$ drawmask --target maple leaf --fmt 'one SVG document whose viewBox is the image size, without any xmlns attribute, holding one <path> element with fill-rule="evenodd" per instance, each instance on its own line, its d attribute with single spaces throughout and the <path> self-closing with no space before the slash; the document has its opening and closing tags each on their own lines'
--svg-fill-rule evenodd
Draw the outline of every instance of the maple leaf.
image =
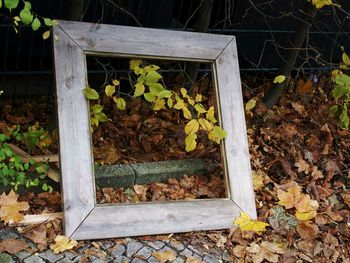
<svg viewBox="0 0 350 263">
<path fill-rule="evenodd" d="M 310 172 L 310 166 L 305 160 L 301 159 L 297 161 L 294 165 L 294 166 L 298 167 L 298 172 L 305 172 L 305 174 L 309 174 Z"/>
<path fill-rule="evenodd" d="M 1 241 L 0 242 L 0 252 L 7 252 L 11 254 L 15 254 L 27 248 L 28 246 L 28 245 L 25 241 L 17 239 L 6 239 Z"/>
<path fill-rule="evenodd" d="M 68 250 L 72 249 L 74 247 L 78 244 L 78 242 L 74 240 L 69 240 L 69 238 L 65 236 L 59 235 L 57 235 L 55 239 L 55 244 L 51 245 L 50 244 L 50 249 L 52 249 L 53 250 L 55 254 Z"/>
<path fill-rule="evenodd" d="M 238 226 L 242 231 L 252 231 L 260 235 L 262 234 L 262 232 L 266 231 L 266 226 L 269 226 L 269 224 L 256 220 L 251 219 L 251 217 L 247 214 L 243 212 L 241 212 L 239 217 L 236 218 L 234 222 L 234 224 Z"/>
<path fill-rule="evenodd" d="M 29 204 L 26 202 L 19 202 L 17 201 L 18 197 L 15 192 L 12 190 L 11 191 L 7 196 L 4 192 L 0 197 L 0 220 L 4 220 L 5 224 L 14 223 L 18 222 L 23 219 L 23 215 L 19 212 L 21 211 L 25 211 L 29 209 Z"/>
<path fill-rule="evenodd" d="M 164 263 L 168 261 L 172 261 L 176 259 L 176 256 L 174 252 L 175 251 L 169 250 L 165 251 L 162 251 L 154 252 L 153 251 L 152 256 L 156 258 L 159 262 Z"/>
</svg>

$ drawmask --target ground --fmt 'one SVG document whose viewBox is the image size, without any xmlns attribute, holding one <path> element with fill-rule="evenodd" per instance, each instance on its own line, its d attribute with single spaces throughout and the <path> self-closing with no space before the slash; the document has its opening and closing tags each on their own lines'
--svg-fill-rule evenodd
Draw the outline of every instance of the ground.
<svg viewBox="0 0 350 263">
<path fill-rule="evenodd" d="M 247 132 L 249 142 L 258 216 L 258 220 L 269 224 L 266 231 L 245 231 L 233 226 L 231 230 L 202 232 L 168 235 L 79 242 L 73 250 L 55 254 L 48 248 L 57 234 L 61 234 L 60 220 L 45 223 L 41 230 L 46 231 L 45 242 L 34 242 L 33 232 L 38 231 L 38 226 L 12 227 L 4 226 L 0 233 L 0 239 L 6 242 L 10 239 L 24 240 L 28 247 L 24 251 L 13 253 L 0 242 L 0 262 L 173 262 L 254 262 L 350 262 L 349 228 L 350 212 L 349 170 L 350 158 L 350 132 L 339 128 L 337 120 L 329 115 L 329 109 L 335 102 L 332 98 L 330 76 L 324 75 L 316 86 L 305 87 L 303 82 L 292 82 L 289 92 L 281 98 L 280 105 L 270 110 L 265 107 L 261 101 L 262 94 L 270 83 L 256 87 L 256 80 L 244 80 L 246 86 L 253 89 L 245 89 L 244 98 L 246 102 L 252 99 L 256 102 L 255 108 L 247 110 Z M 47 196 L 43 195 L 21 196 L 30 203 L 33 210 L 57 205 L 58 201 L 50 203 L 52 199 L 60 200 L 58 196 Z M 305 202 L 314 204 L 311 210 L 304 210 L 300 208 Z M 309 218 L 300 219 L 300 211 Z"/>
</svg>

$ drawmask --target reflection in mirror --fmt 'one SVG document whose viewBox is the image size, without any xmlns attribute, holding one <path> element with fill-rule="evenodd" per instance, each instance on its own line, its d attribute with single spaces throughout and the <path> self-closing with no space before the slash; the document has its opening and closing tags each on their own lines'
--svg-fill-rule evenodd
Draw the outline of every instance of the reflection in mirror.
<svg viewBox="0 0 350 263">
<path fill-rule="evenodd" d="M 196 80 L 190 82 L 185 69 L 191 62 L 167 61 L 162 60 L 131 58 L 109 58 L 87 56 L 87 63 L 89 87 L 84 90 L 85 96 L 89 99 L 90 109 L 90 119 L 95 170 L 96 199 L 98 204 L 121 203 L 134 203 L 154 201 L 189 200 L 227 197 L 222 152 L 220 144 L 226 133 L 219 126 L 216 95 L 212 74 L 211 63 L 202 63 Z"/>
</svg>

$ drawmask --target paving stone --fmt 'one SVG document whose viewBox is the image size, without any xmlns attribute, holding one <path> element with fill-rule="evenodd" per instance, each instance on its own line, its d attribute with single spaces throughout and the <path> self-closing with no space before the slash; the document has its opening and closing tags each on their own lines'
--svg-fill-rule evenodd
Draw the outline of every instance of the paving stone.
<svg viewBox="0 0 350 263">
<path fill-rule="evenodd" d="M 15 256 L 19 258 L 20 261 L 24 261 L 23 260 L 31 255 L 32 254 L 26 251 L 21 251 L 15 254 Z"/>
<path fill-rule="evenodd" d="M 164 247 L 165 245 L 165 243 L 161 241 L 155 241 L 153 242 L 149 241 L 145 243 L 147 244 L 147 245 L 157 250 L 158 250 Z"/>
<path fill-rule="evenodd" d="M 112 248 L 113 250 L 111 251 L 111 255 L 117 258 L 118 257 L 122 255 L 125 251 L 125 247 L 123 245 L 117 244 Z"/>
<path fill-rule="evenodd" d="M 76 259 L 75 258 L 79 255 L 76 253 L 74 253 L 70 251 L 64 251 L 63 254 L 64 256 L 70 260 Z"/>
<path fill-rule="evenodd" d="M 133 263 L 147 263 L 147 261 L 137 258 L 135 258 L 130 262 Z"/>
<path fill-rule="evenodd" d="M 23 262 L 26 263 L 45 263 L 45 261 L 43 259 L 36 255 L 33 255 L 25 259 L 24 260 Z"/>
<path fill-rule="evenodd" d="M 225 250 L 222 255 L 222 260 L 225 262 L 232 262 L 232 259 L 228 253 L 227 250 Z"/>
<path fill-rule="evenodd" d="M 193 246 L 192 245 L 188 245 L 187 248 L 191 250 L 197 254 L 201 256 L 203 256 L 203 253 Z"/>
<path fill-rule="evenodd" d="M 148 258 L 147 261 L 149 263 L 159 263 L 159 262 L 156 258 L 152 256 L 153 257 Z"/>
<path fill-rule="evenodd" d="M 10 230 L 0 230 L 0 240 L 13 239 L 18 239 L 19 237 L 19 235 L 17 233 Z"/>
<path fill-rule="evenodd" d="M 11 256 L 12 255 L 10 255 L 6 253 L 0 253 L 0 262 L 3 263 L 13 263 L 14 261 Z"/>
<path fill-rule="evenodd" d="M 38 256 L 39 256 L 44 259 L 50 262 L 55 262 L 63 258 L 65 256 L 62 254 L 54 254 L 52 250 L 47 250 L 43 252 L 38 254 Z"/>
<path fill-rule="evenodd" d="M 109 242 L 103 241 L 101 243 L 102 248 L 104 248 L 106 250 L 114 246 L 115 244 L 113 242 Z"/>
<path fill-rule="evenodd" d="M 128 258 L 124 256 L 121 256 L 119 257 L 112 262 L 114 263 L 129 263 L 131 260 Z"/>
<path fill-rule="evenodd" d="M 161 252 L 172 251 L 174 254 L 175 255 L 179 254 L 172 248 L 168 246 L 164 246 L 163 248 L 158 251 Z"/>
<path fill-rule="evenodd" d="M 127 257 L 131 257 L 132 256 L 143 247 L 143 244 L 139 242 L 135 241 L 132 241 L 127 244 L 127 249 L 126 253 Z"/>
<path fill-rule="evenodd" d="M 67 258 L 64 258 L 60 260 L 55 263 L 73 263 L 75 262 Z"/>
<path fill-rule="evenodd" d="M 189 250 L 191 249 L 185 248 L 184 250 L 180 252 L 180 255 L 182 255 L 186 257 L 189 257 L 193 255 L 194 254 L 193 251 Z"/>
<path fill-rule="evenodd" d="M 208 254 L 209 255 L 206 255 L 203 259 L 204 262 L 207 263 L 219 263 L 220 261 L 216 256 Z"/>
<path fill-rule="evenodd" d="M 90 262 L 97 263 L 107 263 L 111 261 L 106 259 L 106 260 L 99 258 L 97 258 L 92 261 Z"/>
<path fill-rule="evenodd" d="M 171 261 L 171 263 L 184 263 L 185 261 L 183 258 L 178 256 L 175 260 Z"/>
<path fill-rule="evenodd" d="M 152 253 L 154 250 L 149 247 L 146 246 L 142 248 L 133 256 L 135 257 L 143 259 L 145 259 L 145 260 L 149 258 L 152 254 Z"/>
<path fill-rule="evenodd" d="M 178 251 L 181 251 L 185 249 L 184 243 L 183 245 L 181 242 L 180 242 L 176 240 L 171 240 L 169 244 L 170 246 L 174 248 Z"/>
</svg>

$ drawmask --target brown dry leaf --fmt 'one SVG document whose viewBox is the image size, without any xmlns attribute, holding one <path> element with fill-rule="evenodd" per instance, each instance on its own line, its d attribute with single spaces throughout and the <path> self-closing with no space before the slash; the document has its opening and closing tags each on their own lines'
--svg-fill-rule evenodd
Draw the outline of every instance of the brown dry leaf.
<svg viewBox="0 0 350 263">
<path fill-rule="evenodd" d="M 322 126 L 320 130 L 323 132 L 325 132 L 327 134 L 326 137 L 326 142 L 324 146 L 321 154 L 324 155 L 330 154 L 329 153 L 330 149 L 332 145 L 333 139 L 332 135 L 327 123 L 326 124 Z"/>
<path fill-rule="evenodd" d="M 14 223 L 18 222 L 23 219 L 23 215 L 19 212 L 22 211 L 27 211 L 29 208 L 29 204 L 26 202 L 19 202 L 17 201 L 18 197 L 15 192 L 12 190 L 11 191 L 7 196 L 4 192 L 0 197 L 0 220 L 2 220 L 7 224 Z"/>
<path fill-rule="evenodd" d="M 159 262 L 164 263 L 168 261 L 172 261 L 176 259 L 176 255 L 175 255 L 174 251 L 170 250 L 169 250 L 162 252 L 163 251 L 154 252 L 153 251 L 152 256 L 156 258 Z"/>
<path fill-rule="evenodd" d="M 314 180 L 320 179 L 324 177 L 322 172 L 320 170 L 319 171 L 317 166 L 312 166 L 311 171 L 312 181 L 316 181 Z"/>
<path fill-rule="evenodd" d="M 304 106 L 298 102 L 291 102 L 291 104 L 294 110 L 304 117 L 307 116 L 307 113 Z"/>
<path fill-rule="evenodd" d="M 301 238 L 308 240 L 314 240 L 319 232 L 319 227 L 318 229 L 317 225 L 309 223 L 310 222 L 301 222 L 297 227 L 297 231 Z"/>
<path fill-rule="evenodd" d="M 343 199 L 345 204 L 350 208 L 350 191 L 347 191 L 343 193 L 342 192 L 341 196 Z"/>
<path fill-rule="evenodd" d="M 285 253 L 284 252 L 286 247 L 286 244 L 282 243 L 275 243 L 264 241 L 260 245 L 253 243 L 250 244 L 250 247 L 246 247 L 246 251 L 252 254 L 253 263 L 259 263 L 263 261 L 264 259 L 268 261 L 269 262 L 277 263 L 280 255 Z"/>
<path fill-rule="evenodd" d="M 232 251 L 234 256 L 240 258 L 244 258 L 246 254 L 246 248 L 244 246 L 240 245 L 236 245 L 233 249 Z"/>
<path fill-rule="evenodd" d="M 310 166 L 305 160 L 301 159 L 300 159 L 296 162 L 295 162 L 294 166 L 298 167 L 298 172 L 305 172 L 305 174 L 309 174 L 310 172 Z"/>
<path fill-rule="evenodd" d="M 8 239 L 0 241 L 0 252 L 7 252 L 11 254 L 15 254 L 21 251 L 26 249 L 29 246 L 25 241 L 16 239 Z"/>
<path fill-rule="evenodd" d="M 27 232 L 26 231 L 25 236 L 35 243 L 38 244 L 46 245 L 48 240 L 47 241 L 46 232 L 46 226 L 42 224 L 39 225 L 31 229 Z"/>
</svg>

